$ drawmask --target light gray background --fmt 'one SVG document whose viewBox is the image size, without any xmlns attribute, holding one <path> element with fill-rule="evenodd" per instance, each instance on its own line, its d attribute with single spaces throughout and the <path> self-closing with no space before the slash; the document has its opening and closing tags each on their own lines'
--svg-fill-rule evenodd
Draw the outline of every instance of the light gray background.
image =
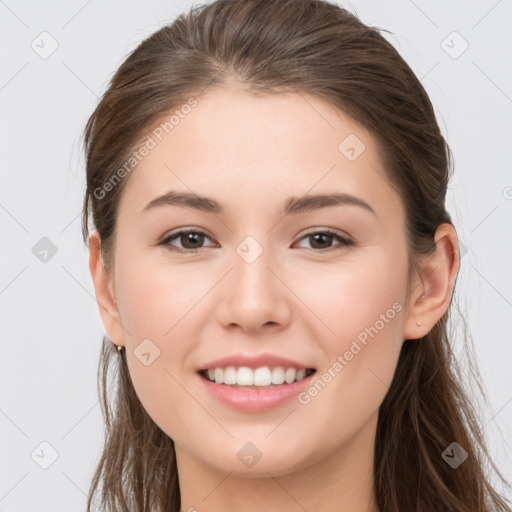
<svg viewBox="0 0 512 512">
<path fill-rule="evenodd" d="M 0 173 L 0 226 L 2 237 L 0 276 L 1 345 L 0 366 L 0 512 L 85 510 L 86 493 L 100 450 L 104 427 L 97 396 L 96 375 L 101 338 L 103 331 L 88 268 L 88 254 L 80 237 L 80 214 L 84 184 L 84 170 L 79 137 L 86 121 L 116 68 L 141 40 L 191 6 L 191 1 L 74 1 L 48 2 L 0 0 Z M 463 254 L 457 294 L 474 339 L 477 359 L 489 397 L 481 414 L 493 457 L 506 476 L 512 476 L 512 335 L 512 170 L 512 72 L 510 67 L 512 48 L 512 2 L 504 0 L 434 2 L 401 0 L 383 2 L 373 1 L 339 2 L 357 13 L 363 22 L 392 31 L 383 35 L 393 43 L 421 80 L 433 102 L 441 128 L 455 155 L 455 174 L 448 193 L 448 205 L 462 243 Z M 32 250 L 43 236 L 49 238 L 58 250 L 43 263 Z M 59 48 L 45 59 L 38 52 L 50 51 L 53 37 Z M 40 466 L 51 463 L 54 449 L 58 457 L 46 470 Z"/>
</svg>

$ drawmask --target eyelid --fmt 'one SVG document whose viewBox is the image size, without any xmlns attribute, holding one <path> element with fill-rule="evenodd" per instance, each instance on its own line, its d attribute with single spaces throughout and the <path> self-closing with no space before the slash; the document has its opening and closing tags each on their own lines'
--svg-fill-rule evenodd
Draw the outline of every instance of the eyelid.
<svg viewBox="0 0 512 512">
<path fill-rule="evenodd" d="M 161 237 L 163 240 L 181 233 L 184 232 L 192 232 L 203 233 L 207 235 L 213 239 L 213 235 L 208 231 L 204 228 L 201 228 L 197 226 L 191 225 L 190 226 L 186 226 L 178 227 L 170 231 L 165 233 L 166 234 Z"/>
<path fill-rule="evenodd" d="M 318 228 L 313 228 L 301 234 L 297 235 L 299 238 L 299 240 L 306 236 L 315 234 L 319 233 L 332 235 L 337 236 L 344 239 L 348 242 L 349 241 L 353 241 L 351 236 L 346 233 L 333 228 L 323 227 L 316 227 Z"/>
</svg>

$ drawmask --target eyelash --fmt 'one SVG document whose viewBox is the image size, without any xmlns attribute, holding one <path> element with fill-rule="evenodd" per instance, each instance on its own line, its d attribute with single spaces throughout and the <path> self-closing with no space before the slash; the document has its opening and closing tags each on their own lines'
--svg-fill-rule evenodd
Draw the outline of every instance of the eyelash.
<svg viewBox="0 0 512 512">
<path fill-rule="evenodd" d="M 162 240 L 158 245 L 162 245 L 168 250 L 175 252 L 186 253 L 196 253 L 202 249 L 206 249 L 208 247 L 204 247 L 193 249 L 182 249 L 171 245 L 171 241 L 183 235 L 190 234 L 199 234 L 211 239 L 211 237 L 205 232 L 199 229 L 187 229 L 185 230 L 181 230 L 174 233 Z M 327 252 L 333 250 L 340 250 L 346 247 L 349 247 L 355 245 L 353 241 L 340 235 L 335 231 L 328 229 L 312 231 L 303 235 L 299 240 L 303 240 L 305 238 L 319 234 L 331 236 L 340 242 L 340 246 L 331 247 L 324 249 L 317 249 L 311 248 L 310 250 L 317 252 Z"/>
</svg>

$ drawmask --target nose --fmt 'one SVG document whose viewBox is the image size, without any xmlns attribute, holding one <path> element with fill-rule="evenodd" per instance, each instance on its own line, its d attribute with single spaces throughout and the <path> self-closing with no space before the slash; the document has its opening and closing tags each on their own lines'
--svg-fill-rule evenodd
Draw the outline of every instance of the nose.
<svg viewBox="0 0 512 512">
<path fill-rule="evenodd" d="M 288 324 L 290 317 L 290 307 L 291 293 L 285 282 L 284 269 L 270 255 L 270 251 L 264 250 L 254 261 L 246 260 L 238 254 L 234 255 L 232 262 L 232 269 L 225 278 L 219 291 L 224 299 L 221 299 L 217 307 L 217 317 L 224 327 L 231 329 L 237 328 L 249 333 L 256 333 L 261 330 L 279 330 Z"/>
</svg>

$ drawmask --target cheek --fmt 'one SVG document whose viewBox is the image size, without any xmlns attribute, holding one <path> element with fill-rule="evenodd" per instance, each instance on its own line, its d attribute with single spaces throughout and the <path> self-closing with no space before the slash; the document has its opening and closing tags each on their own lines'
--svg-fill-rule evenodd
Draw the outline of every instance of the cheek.
<svg viewBox="0 0 512 512">
<path fill-rule="evenodd" d="M 124 296 L 122 315 L 124 324 L 130 333 L 134 333 L 139 337 L 153 337 L 166 343 L 173 334 L 177 326 L 181 326 L 183 320 L 188 321 L 198 314 L 194 307 L 205 293 L 210 282 L 201 272 L 193 272 L 179 265 L 166 264 L 165 253 L 161 252 L 157 263 L 152 259 L 144 255 L 120 261 L 116 274 L 116 279 L 119 283 L 120 293 Z"/>
<path fill-rule="evenodd" d="M 186 359 L 191 349 L 184 332 L 172 331 L 166 336 L 162 335 L 160 327 L 156 331 L 150 326 L 142 332 L 150 331 L 156 334 L 148 336 L 133 330 L 131 348 L 127 348 L 126 356 L 130 375 L 136 393 L 145 410 L 157 425 L 172 438 L 176 436 L 181 437 L 187 432 L 181 419 L 177 421 L 176 414 L 196 407 L 193 397 L 186 390 L 187 382 L 184 378 L 183 363 Z M 138 341 L 145 336 L 143 342 Z M 140 321 L 139 326 L 144 322 Z"/>
<path fill-rule="evenodd" d="M 391 258 L 382 256 L 378 263 L 354 266 L 331 274 L 330 282 L 317 275 L 317 283 L 327 283 L 315 293 L 316 301 L 311 308 L 316 312 L 323 322 L 316 333 L 326 358 L 325 365 L 301 398 L 302 405 L 309 411 L 304 417 L 311 429 L 319 422 L 325 424 L 333 436 L 342 436 L 347 439 L 352 435 L 376 413 L 388 390 L 392 380 L 403 341 L 401 337 L 404 305 L 403 299 L 406 283 L 405 260 L 400 261 L 398 257 L 392 265 Z"/>
<path fill-rule="evenodd" d="M 303 272 L 306 277 L 295 281 L 295 289 L 309 310 L 313 315 L 307 323 L 311 326 L 316 325 L 316 336 L 321 336 L 326 343 L 327 352 L 331 353 L 348 350 L 353 339 L 358 339 L 363 343 L 372 338 L 394 338 L 399 331 L 401 319 L 400 313 L 404 308 L 403 300 L 406 283 L 406 261 L 403 255 L 383 249 L 378 254 L 331 265 L 319 266 L 315 272 Z M 313 316 L 317 318 L 315 324 Z"/>
<path fill-rule="evenodd" d="M 183 366 L 194 346 L 194 340 L 200 338 L 196 335 L 201 329 L 201 297 L 206 293 L 209 280 L 202 278 L 199 272 L 192 274 L 176 267 L 141 263 L 141 259 L 133 259 L 119 263 L 116 273 L 120 292 L 123 296 L 122 319 L 123 325 L 130 334 L 126 334 L 127 359 L 130 375 L 137 395 L 144 408 L 156 424 L 171 437 L 186 436 L 187 430 L 183 426 L 181 421 L 176 421 L 176 411 L 198 407 L 182 386 L 184 373 L 189 370 Z"/>
</svg>

